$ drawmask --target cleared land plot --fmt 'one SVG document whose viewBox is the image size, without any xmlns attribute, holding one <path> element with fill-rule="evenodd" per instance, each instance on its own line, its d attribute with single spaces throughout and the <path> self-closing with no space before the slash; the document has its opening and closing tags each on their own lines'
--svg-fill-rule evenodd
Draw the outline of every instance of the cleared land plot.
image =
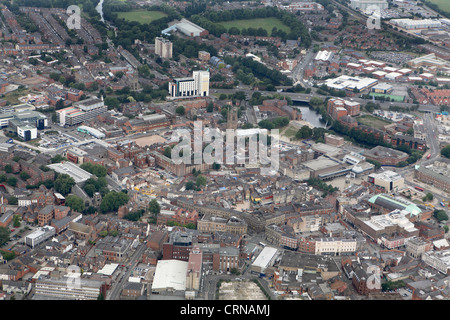
<svg viewBox="0 0 450 320">
<path fill-rule="evenodd" d="M 254 19 L 236 20 L 221 22 L 219 24 L 225 27 L 227 30 L 232 27 L 237 27 L 240 31 L 244 28 L 257 28 L 255 29 L 261 28 L 265 29 L 268 33 L 269 36 L 275 26 L 278 30 L 282 30 L 286 32 L 290 32 L 290 28 L 282 23 L 279 19 L 272 17 L 268 18 L 258 18 Z"/>
<path fill-rule="evenodd" d="M 385 126 L 392 123 L 386 120 L 381 119 L 373 116 L 367 115 L 363 116 L 361 116 L 355 119 L 359 122 L 365 125 L 378 129 L 383 129 L 384 127 Z"/>
<path fill-rule="evenodd" d="M 229 282 L 222 282 L 219 291 L 219 300 L 268 300 L 264 294 L 258 286 L 258 285 L 251 281 L 233 281 Z"/>
<path fill-rule="evenodd" d="M 165 143 L 166 141 L 166 139 L 158 135 L 151 135 L 153 136 L 149 136 L 138 138 L 134 140 L 138 146 L 143 147 L 152 145 L 156 143 Z"/>
<path fill-rule="evenodd" d="M 143 24 L 146 23 L 150 23 L 153 21 L 167 16 L 168 15 L 163 12 L 157 11 L 135 10 L 131 10 L 133 11 L 123 12 L 117 12 L 118 18 L 122 18 L 129 21 L 135 21 Z"/>
</svg>

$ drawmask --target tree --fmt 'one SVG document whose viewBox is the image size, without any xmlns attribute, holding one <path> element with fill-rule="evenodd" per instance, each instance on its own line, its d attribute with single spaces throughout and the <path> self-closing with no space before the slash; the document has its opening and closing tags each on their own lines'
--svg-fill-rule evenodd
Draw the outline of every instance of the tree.
<svg viewBox="0 0 450 320">
<path fill-rule="evenodd" d="M 61 155 L 58 154 L 54 156 L 51 160 L 52 164 L 54 163 L 58 163 L 64 161 L 65 161 L 68 159 L 66 158 Z"/>
<path fill-rule="evenodd" d="M 13 169 L 11 165 L 10 164 L 6 164 L 4 168 L 4 171 L 7 173 L 12 173 Z"/>
<path fill-rule="evenodd" d="M 11 205 L 16 205 L 18 204 L 18 200 L 17 197 L 13 196 L 9 196 L 11 197 L 8 197 L 8 204 Z"/>
<path fill-rule="evenodd" d="M 183 106 L 178 106 L 176 109 L 176 113 L 182 116 L 185 115 L 185 107 Z"/>
<path fill-rule="evenodd" d="M 156 216 L 157 215 L 160 213 L 160 209 L 161 209 L 159 204 L 157 200 L 156 199 L 152 199 L 150 202 L 149 207 L 149 212 Z"/>
<path fill-rule="evenodd" d="M 15 187 L 17 184 L 18 179 L 15 177 L 9 177 L 7 180 L 7 184 L 13 187 Z"/>
<path fill-rule="evenodd" d="M 111 191 L 103 197 L 100 207 L 101 211 L 104 213 L 117 211 L 119 207 L 128 203 L 129 197 L 128 195 L 122 192 Z"/>
<path fill-rule="evenodd" d="M 13 216 L 13 227 L 16 228 L 20 227 L 21 223 L 20 224 L 21 219 L 20 215 L 17 214 Z"/>
<path fill-rule="evenodd" d="M 207 182 L 206 178 L 202 175 L 199 175 L 196 180 L 196 183 L 197 187 L 206 186 L 206 182 Z"/>
<path fill-rule="evenodd" d="M 435 198 L 434 197 L 433 194 L 429 192 L 423 197 L 422 201 L 423 200 L 424 202 L 431 201 Z"/>
<path fill-rule="evenodd" d="M 22 180 L 25 181 L 29 179 L 31 177 L 27 172 L 23 171 L 19 174 L 19 175 Z"/>
<path fill-rule="evenodd" d="M 3 246 L 8 240 L 9 242 L 10 236 L 10 231 L 9 229 L 4 227 L 0 227 L 0 246 Z"/>
<path fill-rule="evenodd" d="M 66 195 L 70 193 L 72 188 L 75 184 L 75 180 L 73 178 L 66 174 L 59 174 L 57 178 L 55 179 L 54 186 L 55 190 L 65 196 Z"/>
<path fill-rule="evenodd" d="M 93 174 L 99 178 L 104 177 L 107 175 L 107 171 L 106 167 L 103 166 L 98 164 L 94 164 L 87 162 L 80 165 L 80 168 L 87 171 L 92 174 Z"/>
<path fill-rule="evenodd" d="M 169 157 L 167 158 L 171 158 L 171 150 L 172 150 L 170 146 L 166 146 L 168 147 L 165 147 L 164 152 L 163 151 L 164 156 Z"/>
<path fill-rule="evenodd" d="M 188 190 L 193 190 L 194 188 L 194 183 L 192 181 L 188 181 L 185 185 L 185 189 Z"/>
<path fill-rule="evenodd" d="M 440 222 L 448 220 L 449 218 L 445 211 L 443 210 L 434 210 L 433 216 Z"/>
<path fill-rule="evenodd" d="M 450 145 L 448 145 L 441 150 L 441 155 L 445 157 L 450 159 Z"/>
<path fill-rule="evenodd" d="M 71 208 L 71 210 L 81 213 L 85 210 L 85 205 L 83 199 L 77 196 L 73 195 L 69 195 L 66 199 L 65 205 Z"/>
</svg>

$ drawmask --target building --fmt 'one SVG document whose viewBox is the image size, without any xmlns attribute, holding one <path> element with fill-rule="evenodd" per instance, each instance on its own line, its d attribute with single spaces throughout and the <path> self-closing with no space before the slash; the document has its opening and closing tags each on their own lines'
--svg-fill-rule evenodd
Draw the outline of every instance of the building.
<svg viewBox="0 0 450 320">
<path fill-rule="evenodd" d="M 47 116 L 35 111 L 29 110 L 23 110 L 25 111 L 6 113 L 0 114 L 0 128 L 9 127 L 8 131 L 15 134 L 21 138 L 26 141 L 36 139 L 38 134 L 38 130 L 44 130 L 48 125 L 48 120 Z"/>
<path fill-rule="evenodd" d="M 427 19 L 410 19 L 404 18 L 406 19 L 393 19 L 389 22 L 400 27 L 407 30 L 424 29 L 439 28 L 443 25 L 442 24 L 439 20 Z"/>
<path fill-rule="evenodd" d="M 350 7 L 355 10 L 359 10 L 365 12 L 368 10 L 374 10 L 374 8 L 379 8 L 380 12 L 381 11 L 388 9 L 388 2 L 385 0 L 351 0 L 350 3 Z"/>
<path fill-rule="evenodd" d="M 437 188 L 446 192 L 450 192 L 450 183 L 449 166 L 444 163 L 444 165 L 440 165 L 439 163 L 436 165 L 431 165 L 427 166 L 417 165 L 415 167 L 415 178 L 422 182 L 432 185 Z"/>
<path fill-rule="evenodd" d="M 379 83 L 371 88 L 371 90 L 373 93 L 390 94 L 393 90 L 393 86 L 389 84 L 383 83 Z"/>
<path fill-rule="evenodd" d="M 407 153 L 381 146 L 377 146 L 365 152 L 364 155 L 367 159 L 373 160 L 378 162 L 382 165 L 387 165 L 396 166 L 399 162 L 406 161 L 409 157 Z"/>
<path fill-rule="evenodd" d="M 187 36 L 194 37 L 196 37 L 205 36 L 209 34 L 208 30 L 205 29 L 195 24 L 188 20 L 183 18 L 180 22 L 175 25 L 177 31 L 182 33 Z"/>
<path fill-rule="evenodd" d="M 66 162 L 57 163 L 49 165 L 47 166 L 51 169 L 61 174 L 66 174 L 72 177 L 75 181 L 75 183 L 80 183 L 85 181 L 92 177 L 93 175 L 86 171 L 82 169 L 73 163 L 68 161 L 64 161 Z"/>
<path fill-rule="evenodd" d="M 105 137 L 106 135 L 98 130 L 97 129 L 86 126 L 81 126 L 77 128 L 77 131 L 88 134 L 98 139 L 106 138 Z"/>
<path fill-rule="evenodd" d="M 251 265 L 250 267 L 250 271 L 252 272 L 261 274 L 265 274 L 267 268 L 271 267 L 275 261 L 278 255 L 278 250 L 275 248 L 266 246 L 257 257 Z"/>
<path fill-rule="evenodd" d="M 345 142 L 344 138 L 331 134 L 326 133 L 324 134 L 325 140 L 325 144 L 326 144 L 338 147 L 343 145 Z"/>
<path fill-rule="evenodd" d="M 202 252 L 198 246 L 194 246 L 192 250 L 189 255 L 188 265 L 187 269 L 186 278 L 186 290 L 193 290 L 198 291 L 200 288 L 200 283 L 202 272 L 202 267 L 203 257 Z"/>
<path fill-rule="evenodd" d="M 370 220 L 362 221 L 360 228 L 362 232 L 370 237 L 375 241 L 387 247 L 387 241 L 391 237 L 399 235 L 403 235 L 402 238 L 397 241 L 396 245 L 388 249 L 405 245 L 405 240 L 419 236 L 419 231 L 409 219 L 410 213 L 406 210 L 399 210 L 397 209 L 385 215 L 370 216 Z"/>
<path fill-rule="evenodd" d="M 432 243 L 427 241 L 425 241 L 420 238 L 414 238 L 406 242 L 406 253 L 410 256 L 415 259 L 421 259 L 422 255 L 426 252 L 432 250 Z"/>
<path fill-rule="evenodd" d="M 104 103 L 103 99 L 95 98 L 84 100 L 75 103 L 70 107 L 62 109 L 56 111 L 58 123 L 62 126 L 68 125 L 69 126 L 75 125 L 94 118 L 98 115 L 107 111 L 107 107 Z"/>
<path fill-rule="evenodd" d="M 378 83 L 378 79 L 368 78 L 362 78 L 354 76 L 342 75 L 338 77 L 325 80 L 326 87 L 332 88 L 337 90 L 341 90 L 361 92 L 365 90 L 370 88 Z"/>
<path fill-rule="evenodd" d="M 432 251 L 428 252 L 424 252 L 422 255 L 422 261 L 431 267 L 442 273 L 446 275 L 450 273 L 450 249 L 446 249 L 448 250 L 438 251 L 436 252 Z"/>
<path fill-rule="evenodd" d="M 55 233 L 55 228 L 50 226 L 44 226 L 46 227 L 41 227 L 37 229 L 33 232 L 25 237 L 25 244 L 30 247 L 33 248 L 54 236 L 56 232 Z"/>
<path fill-rule="evenodd" d="M 174 98 L 179 97 L 190 97 L 188 98 L 197 97 L 204 97 L 209 96 L 209 82 L 210 76 L 209 71 L 193 71 L 193 77 L 177 78 L 173 79 L 173 81 L 169 83 L 169 95 Z"/>
<path fill-rule="evenodd" d="M 183 261 L 170 259 L 171 260 L 159 260 L 157 264 L 151 288 L 153 294 L 158 294 L 182 292 L 186 291 L 186 285 L 188 270 L 189 263 L 187 261 Z"/>
<path fill-rule="evenodd" d="M 45 278 L 36 280 L 35 285 L 35 296 L 42 296 L 55 299 L 74 300 L 97 300 L 101 293 L 105 295 L 106 291 L 105 286 L 105 282 L 100 280 L 96 280 L 81 278 L 77 274 L 78 278 L 74 278 L 72 282 L 69 277 L 55 278 Z"/>
<path fill-rule="evenodd" d="M 371 183 L 376 186 L 384 188 L 387 192 L 401 190 L 404 186 L 404 179 L 402 176 L 395 172 L 391 171 L 385 171 L 381 173 L 373 173 L 368 176 L 368 182 Z"/>
<path fill-rule="evenodd" d="M 341 255 L 352 254 L 356 252 L 357 248 L 357 239 L 333 238 L 316 238 L 315 241 L 315 250 L 314 254 L 319 255 Z"/>
<path fill-rule="evenodd" d="M 173 45 L 171 41 L 162 37 L 156 37 L 155 40 L 155 53 L 163 58 L 169 59 L 172 58 L 172 47 Z"/>
<path fill-rule="evenodd" d="M 208 62 L 211 58 L 211 56 L 209 52 L 203 51 L 199 51 L 198 54 L 198 59 L 204 62 Z"/>
<path fill-rule="evenodd" d="M 233 234 L 243 235 L 247 233 L 247 229 L 248 227 L 247 223 L 243 220 L 236 217 L 226 218 L 219 217 L 207 215 L 204 215 L 201 220 L 197 220 L 197 230 L 201 233 L 206 233 L 225 232 Z"/>
</svg>

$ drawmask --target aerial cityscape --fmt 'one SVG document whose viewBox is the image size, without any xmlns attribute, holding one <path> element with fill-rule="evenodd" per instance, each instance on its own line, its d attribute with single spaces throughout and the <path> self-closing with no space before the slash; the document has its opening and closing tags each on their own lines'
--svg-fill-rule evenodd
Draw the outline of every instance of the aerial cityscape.
<svg viewBox="0 0 450 320">
<path fill-rule="evenodd" d="M 444 0 L 70 0 L 2 0 L 0 8 L 0 300 L 129 300 L 182 301 L 179 315 L 273 315 L 269 302 L 304 300 L 450 300 L 450 1 Z M 201 301 L 257 301 L 263 304 L 225 304 L 223 308 L 197 307 Z"/>
</svg>

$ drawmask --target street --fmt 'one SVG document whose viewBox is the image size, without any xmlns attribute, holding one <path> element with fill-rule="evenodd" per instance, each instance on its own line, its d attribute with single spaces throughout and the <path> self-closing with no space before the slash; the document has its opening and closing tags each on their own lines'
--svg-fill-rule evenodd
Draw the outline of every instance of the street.
<svg viewBox="0 0 450 320">
<path fill-rule="evenodd" d="M 121 292 L 125 285 L 133 270 L 139 262 L 142 255 L 146 248 L 146 244 L 140 244 L 128 262 L 124 263 L 126 269 L 122 268 L 118 277 L 119 280 L 113 284 L 107 295 L 106 300 L 118 300 Z"/>
</svg>

